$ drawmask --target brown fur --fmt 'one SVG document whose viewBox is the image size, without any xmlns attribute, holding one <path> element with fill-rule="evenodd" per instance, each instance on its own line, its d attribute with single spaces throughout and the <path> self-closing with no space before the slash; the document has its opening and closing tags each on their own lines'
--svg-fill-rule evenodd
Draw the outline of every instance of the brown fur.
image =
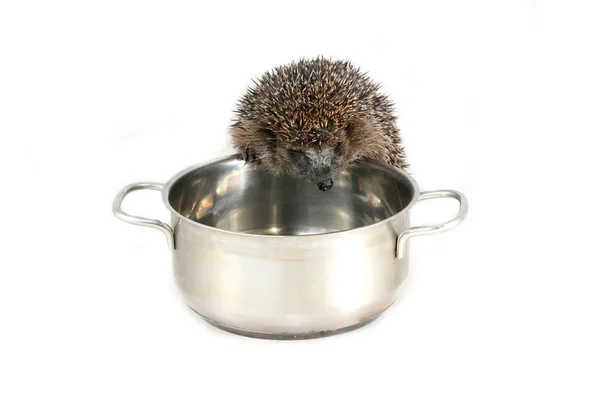
<svg viewBox="0 0 600 400">
<path fill-rule="evenodd" d="M 343 168 L 364 158 L 371 158 L 405 169 L 407 164 L 391 101 L 379 91 L 380 87 L 347 61 L 335 61 L 319 58 L 310 60 L 302 59 L 267 72 L 259 78 L 254 87 L 248 89 L 239 102 L 235 111 L 236 117 L 230 131 L 233 146 L 247 162 L 259 162 L 276 174 L 294 174 L 292 150 L 306 150 L 310 148 L 334 147 L 339 155 L 339 167 Z"/>
</svg>

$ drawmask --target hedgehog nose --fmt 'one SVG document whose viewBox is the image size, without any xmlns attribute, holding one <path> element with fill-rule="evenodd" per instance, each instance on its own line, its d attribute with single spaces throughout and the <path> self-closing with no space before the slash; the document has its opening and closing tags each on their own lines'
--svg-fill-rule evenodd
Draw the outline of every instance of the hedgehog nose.
<svg viewBox="0 0 600 400">
<path fill-rule="evenodd" d="M 321 181 L 318 183 L 318 187 L 321 191 L 325 191 L 330 190 L 333 185 L 333 180 L 330 178 L 323 181 Z"/>
</svg>

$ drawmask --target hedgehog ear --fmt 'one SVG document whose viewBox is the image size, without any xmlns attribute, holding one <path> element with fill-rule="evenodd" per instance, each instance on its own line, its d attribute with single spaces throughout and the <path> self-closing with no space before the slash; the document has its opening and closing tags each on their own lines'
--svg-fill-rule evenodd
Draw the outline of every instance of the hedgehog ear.
<svg viewBox="0 0 600 400">
<path fill-rule="evenodd" d="M 368 132 L 373 130 L 374 127 L 369 123 L 368 119 L 363 117 L 357 116 L 350 120 L 345 130 L 346 135 L 348 140 L 352 141 L 355 140 L 360 140 L 366 136 L 368 136 Z"/>
<path fill-rule="evenodd" d="M 360 158 L 365 157 L 377 158 L 381 156 L 381 153 L 385 153 L 385 144 L 382 140 L 384 136 L 379 125 L 368 118 L 360 116 L 352 119 L 345 129 L 346 140 L 349 145 L 348 147 L 352 153 L 347 156 L 351 158 L 358 157 Z"/>
<path fill-rule="evenodd" d="M 277 146 L 277 134 L 274 130 L 267 128 L 261 128 L 259 132 L 262 136 L 262 139 L 263 145 L 273 149 Z"/>
<path fill-rule="evenodd" d="M 275 139 L 276 133 L 271 129 L 267 128 L 263 128 L 262 130 L 261 128 L 261 133 L 268 139 Z"/>
</svg>

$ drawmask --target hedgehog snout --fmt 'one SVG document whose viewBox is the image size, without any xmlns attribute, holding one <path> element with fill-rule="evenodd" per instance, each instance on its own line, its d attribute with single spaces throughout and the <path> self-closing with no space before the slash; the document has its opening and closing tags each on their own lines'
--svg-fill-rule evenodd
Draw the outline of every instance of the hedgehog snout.
<svg viewBox="0 0 600 400">
<path fill-rule="evenodd" d="M 331 166 L 327 165 L 322 165 L 317 168 L 313 168 L 312 172 L 313 176 L 312 180 L 317 184 L 318 188 L 322 191 L 326 191 L 332 188 L 334 181 L 335 175 L 334 171 Z"/>
<path fill-rule="evenodd" d="M 333 184 L 333 179 L 329 178 L 328 179 L 318 182 L 317 187 L 322 191 L 326 191 L 332 188 Z"/>
</svg>

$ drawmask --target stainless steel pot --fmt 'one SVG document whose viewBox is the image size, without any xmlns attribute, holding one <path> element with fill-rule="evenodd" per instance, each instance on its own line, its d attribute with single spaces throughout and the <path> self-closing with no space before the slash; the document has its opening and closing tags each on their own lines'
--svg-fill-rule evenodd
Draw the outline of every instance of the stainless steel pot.
<svg viewBox="0 0 600 400">
<path fill-rule="evenodd" d="M 290 178 L 273 176 L 259 167 L 246 165 L 233 155 L 181 171 L 165 184 L 149 182 L 137 183 L 124 187 L 114 199 L 113 212 L 120 219 L 129 223 L 156 228 L 164 233 L 172 253 L 174 277 L 178 288 L 188 305 L 210 323 L 231 332 L 253 337 L 287 339 L 321 337 L 354 329 L 373 320 L 394 303 L 398 291 L 408 272 L 409 253 L 405 242 L 412 236 L 442 232 L 457 226 L 467 214 L 467 199 L 458 191 L 444 190 L 421 193 L 413 178 L 401 170 L 379 162 L 369 161 L 354 165 L 341 173 L 331 190 L 324 192 L 313 186 Z M 445 197 L 455 198 L 460 204 L 458 213 L 452 220 L 433 226 L 409 227 L 409 211 L 417 201 Z M 121 203 L 128 193 L 141 189 L 161 190 L 164 203 L 171 215 L 171 225 L 160 221 L 131 215 L 122 210 Z"/>
</svg>

